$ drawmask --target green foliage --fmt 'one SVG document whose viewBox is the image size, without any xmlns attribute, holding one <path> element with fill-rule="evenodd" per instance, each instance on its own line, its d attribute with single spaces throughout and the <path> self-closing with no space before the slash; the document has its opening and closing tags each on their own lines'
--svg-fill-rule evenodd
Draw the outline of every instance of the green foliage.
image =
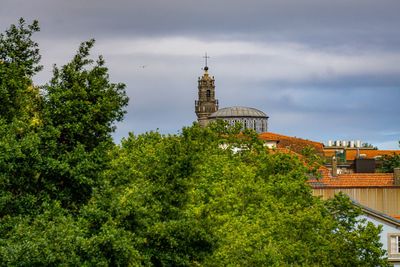
<svg viewBox="0 0 400 267">
<path fill-rule="evenodd" d="M 385 266 L 384 253 L 379 242 L 379 229 L 358 219 L 360 214 L 348 198 L 340 196 L 334 201 L 326 203 L 312 196 L 311 190 L 306 183 L 309 170 L 300 159 L 292 155 L 279 153 L 268 153 L 257 138 L 253 139 L 253 133 L 238 135 L 233 128 L 231 133 L 222 122 L 203 129 L 197 125 L 183 129 L 180 135 L 163 136 L 154 132 L 137 136 L 131 135 L 114 151 L 112 167 L 104 175 L 107 190 L 95 197 L 97 205 L 102 211 L 103 216 L 109 212 L 118 218 L 119 226 L 134 233 L 137 239 L 134 246 L 145 255 L 141 264 L 159 266 L 279 266 L 285 265 L 350 266 Z"/>
<path fill-rule="evenodd" d="M 140 255 L 131 245 L 132 237 L 132 233 L 120 229 L 116 229 L 112 221 L 108 221 L 94 234 L 89 231 L 88 222 L 83 218 L 77 218 L 71 215 L 65 210 L 61 208 L 57 202 L 51 204 L 47 204 L 43 208 L 44 212 L 34 217 L 26 216 L 6 217 L 1 220 L 0 232 L 1 236 L 0 241 L 0 250 L 1 266 L 53 266 L 57 265 L 68 266 L 136 266 L 140 264 Z"/>
<path fill-rule="evenodd" d="M 386 173 L 392 173 L 394 172 L 394 168 L 400 168 L 400 154 L 395 154 L 391 155 L 383 155 L 381 159 L 380 158 L 381 164 L 381 168 L 380 166 L 379 171 Z"/>
<path fill-rule="evenodd" d="M 32 85 L 31 76 L 40 70 L 37 44 L 31 40 L 31 34 L 39 29 L 36 21 L 27 27 L 22 19 L 19 26 L 12 26 L 0 40 L 0 89 L 6 94 L 1 99 L 0 130 L 0 266 L 259 266 L 387 266 L 378 236 L 380 229 L 359 219 L 360 214 L 348 198 L 340 195 L 331 201 L 325 202 L 312 196 L 310 187 L 306 183 L 310 169 L 304 165 L 304 160 L 292 155 L 268 151 L 253 130 L 240 133 L 240 125 L 230 127 L 221 120 L 202 129 L 198 124 L 184 128 L 178 135 L 162 135 L 154 131 L 136 136 L 132 133 L 118 146 L 114 145 L 110 136 L 114 129 L 113 123 L 122 119 L 127 101 L 123 84 L 110 84 L 107 69 L 101 56 L 95 63 L 88 56 L 94 40 L 83 43 L 74 58 L 62 68 L 55 67 L 52 80 L 40 90 Z"/>
<path fill-rule="evenodd" d="M 307 165 L 314 174 L 315 175 L 317 175 L 319 167 L 320 167 L 324 164 L 325 160 L 318 154 L 314 147 L 308 146 L 302 149 L 300 154 L 305 157 L 304 158 L 304 159 Z"/>
<path fill-rule="evenodd" d="M 71 62 L 60 68 L 54 67 L 54 76 L 49 84 L 43 87 L 41 92 L 32 85 L 31 76 L 41 69 L 39 65 L 40 56 L 37 43 L 31 39 L 33 33 L 39 30 L 37 20 L 27 26 L 22 18 L 18 26 L 12 25 L 5 35 L 0 35 L 0 90 L 4 91 L 1 98 L 0 129 L 0 174 L 0 214 L 15 214 L 34 213 L 39 211 L 32 208 L 50 199 L 61 201 L 62 205 L 70 209 L 77 209 L 89 199 L 102 171 L 106 168 L 109 161 L 107 152 L 113 145 L 111 134 L 114 130 L 113 124 L 123 118 L 128 99 L 125 93 L 123 84 L 114 84 L 109 82 L 108 71 L 104 65 L 104 61 L 100 56 L 94 66 L 89 56 L 90 48 L 95 44 L 93 40 L 83 43 Z"/>
<path fill-rule="evenodd" d="M 340 242 L 340 247 L 335 251 L 333 255 L 335 266 L 390 266 L 382 259 L 385 255 L 381 248 L 381 244 L 379 238 L 379 234 L 381 231 L 381 227 L 376 227 L 370 222 L 368 222 L 364 219 L 359 219 L 362 210 L 352 203 L 347 196 L 340 192 L 334 199 L 330 200 L 326 203 L 327 211 L 333 218 L 335 232 L 332 235 L 331 240 L 333 243 Z"/>
<path fill-rule="evenodd" d="M 89 66 L 94 63 L 89 57 L 89 53 L 94 44 L 94 40 L 82 43 L 77 53 L 71 61 L 60 69 L 54 66 L 53 77 L 50 83 L 43 88 L 46 96 L 45 103 L 45 118 L 50 125 L 56 128 L 58 136 L 57 143 L 61 152 L 74 150 L 78 143 L 84 145 L 86 151 L 91 151 L 97 147 L 103 142 L 110 142 L 111 138 L 110 134 L 115 130 L 113 123 L 117 121 L 121 121 L 125 112 L 123 109 L 128 103 L 128 99 L 124 91 L 125 85 L 120 83 L 116 84 L 109 82 L 108 69 L 104 66 L 105 62 L 101 55 L 93 68 Z"/>
<path fill-rule="evenodd" d="M 19 111 L 23 106 L 22 94 L 31 84 L 31 77 L 43 68 L 39 65 L 40 57 L 39 51 L 37 43 L 31 40 L 31 35 L 40 30 L 39 29 L 38 22 L 34 21 L 31 25 L 27 25 L 23 19 L 20 19 L 18 25 L 12 25 L 4 34 L 0 34 L 0 112 L 1 118 L 7 121 L 11 121 L 13 117 L 22 115 Z"/>
<path fill-rule="evenodd" d="M 371 144 L 367 143 L 362 143 L 361 147 L 366 148 L 372 148 L 376 150 L 379 149 L 377 147 Z"/>
</svg>

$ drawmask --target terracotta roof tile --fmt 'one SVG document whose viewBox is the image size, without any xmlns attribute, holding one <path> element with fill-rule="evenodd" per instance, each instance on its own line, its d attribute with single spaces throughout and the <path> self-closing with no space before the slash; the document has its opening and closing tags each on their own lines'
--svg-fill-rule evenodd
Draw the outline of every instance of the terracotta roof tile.
<svg viewBox="0 0 400 267">
<path fill-rule="evenodd" d="M 362 173 L 340 174 L 336 177 L 332 177 L 330 169 L 324 166 L 320 166 L 318 170 L 321 175 L 321 178 L 313 178 L 308 180 L 308 183 L 314 188 L 324 188 L 329 187 L 333 188 L 378 187 L 399 187 L 394 185 L 394 180 L 393 173 Z M 309 143 L 323 146 L 323 144 L 298 138 L 285 136 L 268 132 L 260 134 L 260 138 L 264 140 L 271 140 L 280 141 L 284 139 L 288 140 L 301 140 Z M 370 156 L 375 155 L 393 154 L 393 150 L 364 150 L 360 149 L 360 154 L 366 154 Z M 292 150 L 285 147 L 279 147 L 271 151 L 291 154 L 303 158 L 303 156 Z M 326 156 L 326 152 L 331 153 L 331 151 L 323 149 Z M 396 150 L 394 151 L 400 154 L 400 150 Z"/>
<path fill-rule="evenodd" d="M 372 150 L 360 149 L 359 152 L 359 154 L 363 154 L 367 157 L 365 158 L 374 158 L 380 156 L 387 155 L 400 154 L 400 150 Z M 352 150 L 354 149 L 350 150 L 346 150 L 346 160 L 352 160 L 356 159 L 357 155 L 357 151 L 356 149 Z"/>
<path fill-rule="evenodd" d="M 361 154 L 366 156 L 366 158 L 374 158 L 380 156 L 387 155 L 400 154 L 400 150 L 384 150 L 364 149 L 359 149 L 359 152 L 357 152 L 357 149 L 346 149 L 346 160 L 350 160 L 349 161 L 353 160 L 357 158 L 357 153 Z M 331 157 L 335 155 L 335 151 L 334 149 L 330 149 L 324 148 L 323 152 L 325 157 Z"/>
<path fill-rule="evenodd" d="M 299 141 L 307 143 L 313 146 L 316 146 L 323 147 L 323 143 L 309 140 L 296 137 L 287 136 L 270 132 L 264 132 L 259 135 L 260 138 L 264 140 L 278 141 L 283 140 L 288 140 Z"/>
<path fill-rule="evenodd" d="M 322 170 L 322 179 L 313 179 L 309 180 L 310 185 L 315 188 L 328 187 L 340 188 L 353 187 L 390 187 L 394 186 L 394 179 L 392 173 L 362 173 L 344 174 L 340 174 L 336 177 L 332 177 L 330 173 L 325 170 Z"/>
<path fill-rule="evenodd" d="M 318 153 L 323 156 L 323 144 L 319 142 L 312 141 L 300 138 L 287 136 L 270 132 L 260 133 L 259 138 L 266 141 L 277 141 L 277 147 L 280 148 L 288 148 L 293 151 L 299 153 L 306 147 L 313 147 L 316 151 Z"/>
</svg>

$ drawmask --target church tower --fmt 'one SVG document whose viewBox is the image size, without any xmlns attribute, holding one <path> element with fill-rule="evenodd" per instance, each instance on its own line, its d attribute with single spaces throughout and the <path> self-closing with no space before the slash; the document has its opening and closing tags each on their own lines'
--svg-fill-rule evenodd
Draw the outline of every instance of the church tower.
<svg viewBox="0 0 400 267">
<path fill-rule="evenodd" d="M 198 78 L 198 100 L 195 101 L 195 112 L 197 116 L 199 124 L 203 127 L 207 125 L 210 115 L 218 110 L 218 101 L 215 97 L 215 81 L 214 77 L 210 77 L 208 73 L 207 59 L 207 55 L 205 56 L 206 62 L 204 69 L 204 73 L 203 76 Z"/>
</svg>

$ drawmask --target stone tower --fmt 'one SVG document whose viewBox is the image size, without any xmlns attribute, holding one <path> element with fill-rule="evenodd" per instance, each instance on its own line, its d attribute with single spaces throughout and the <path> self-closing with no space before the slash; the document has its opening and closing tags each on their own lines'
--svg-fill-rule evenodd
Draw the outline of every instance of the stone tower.
<svg viewBox="0 0 400 267">
<path fill-rule="evenodd" d="M 204 72 L 203 76 L 198 78 L 198 100 L 195 101 L 195 112 L 197 116 L 199 124 L 203 127 L 207 125 L 209 119 L 209 115 L 210 115 L 218 110 L 218 101 L 215 97 L 215 81 L 214 77 L 210 77 L 208 73 L 208 67 L 206 62 L 206 66 L 204 68 Z"/>
</svg>

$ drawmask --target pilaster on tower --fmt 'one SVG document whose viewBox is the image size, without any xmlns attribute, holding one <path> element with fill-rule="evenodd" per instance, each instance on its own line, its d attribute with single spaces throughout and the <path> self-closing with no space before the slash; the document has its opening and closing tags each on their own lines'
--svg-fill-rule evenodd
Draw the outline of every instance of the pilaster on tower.
<svg viewBox="0 0 400 267">
<path fill-rule="evenodd" d="M 195 112 L 197 116 L 199 124 L 203 127 L 207 125 L 209 116 L 218 110 L 218 101 L 215 97 L 215 79 L 209 75 L 207 63 L 205 64 L 203 76 L 198 78 L 198 100 L 195 101 Z M 206 59 L 207 61 L 207 54 Z"/>
</svg>

